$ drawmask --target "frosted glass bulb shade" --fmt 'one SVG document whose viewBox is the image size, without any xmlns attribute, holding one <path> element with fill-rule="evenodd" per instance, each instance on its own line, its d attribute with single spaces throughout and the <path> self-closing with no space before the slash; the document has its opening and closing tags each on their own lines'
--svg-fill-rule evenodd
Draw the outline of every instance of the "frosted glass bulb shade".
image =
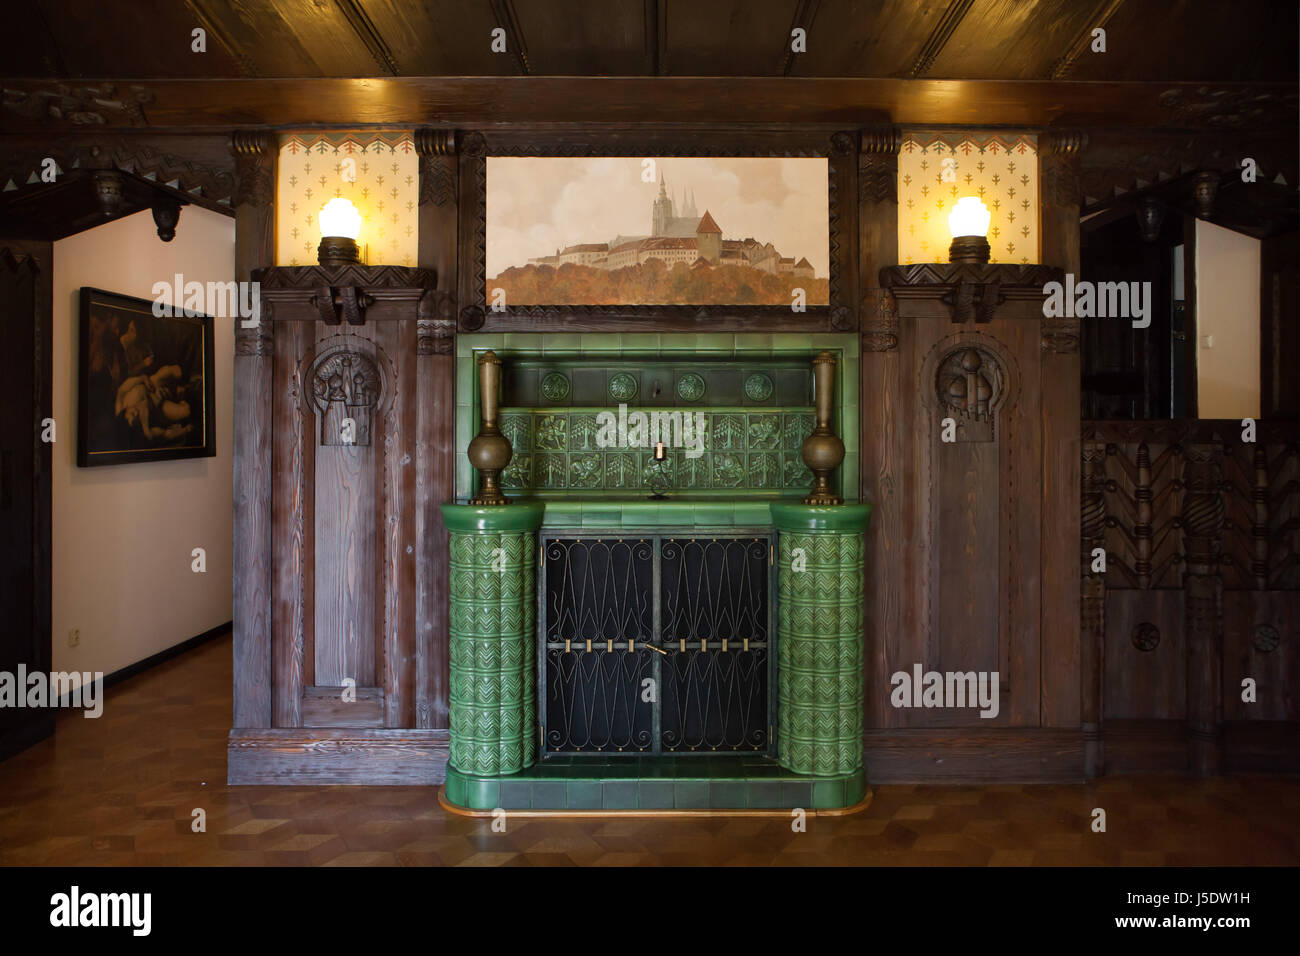
<svg viewBox="0 0 1300 956">
<path fill-rule="evenodd" d="M 991 217 L 989 210 L 978 197 L 961 197 L 949 215 L 950 232 L 954 238 L 972 236 L 987 236 Z"/>
<path fill-rule="evenodd" d="M 340 237 L 354 240 L 358 237 L 361 226 L 361 216 L 351 201 L 343 198 L 334 198 L 322 207 L 319 218 L 322 237 Z"/>
</svg>

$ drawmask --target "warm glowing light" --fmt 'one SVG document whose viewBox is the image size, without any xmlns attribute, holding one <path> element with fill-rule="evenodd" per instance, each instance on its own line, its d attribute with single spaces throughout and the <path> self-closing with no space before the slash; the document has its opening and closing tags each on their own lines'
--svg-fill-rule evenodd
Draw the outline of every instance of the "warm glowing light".
<svg viewBox="0 0 1300 956">
<path fill-rule="evenodd" d="M 978 197 L 961 197 L 949 215 L 949 226 L 953 238 L 972 236 L 987 236 L 991 218 L 989 210 Z"/>
<path fill-rule="evenodd" d="M 350 200 L 342 198 L 334 198 L 322 207 L 319 218 L 322 237 L 341 237 L 356 240 L 361 228 L 361 215 Z"/>
</svg>

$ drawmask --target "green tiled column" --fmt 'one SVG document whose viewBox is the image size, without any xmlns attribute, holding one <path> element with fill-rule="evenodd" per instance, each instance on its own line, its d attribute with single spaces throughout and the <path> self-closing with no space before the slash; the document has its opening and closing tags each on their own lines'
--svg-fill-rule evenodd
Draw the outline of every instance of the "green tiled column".
<svg viewBox="0 0 1300 956">
<path fill-rule="evenodd" d="M 515 503 L 504 506 L 473 506 L 445 504 L 441 507 L 450 537 L 450 686 L 449 691 L 450 765 L 463 774 L 483 776 L 515 773 L 535 762 L 537 749 L 535 659 L 537 533 L 545 510 L 540 503 Z"/>
<path fill-rule="evenodd" d="M 778 757 L 783 768 L 799 773 L 823 776 L 850 774 L 863 767 L 863 663 L 864 533 L 871 511 L 869 504 L 814 506 L 790 503 L 772 503 L 771 509 L 778 536 L 779 627 L 778 632 Z"/>
</svg>

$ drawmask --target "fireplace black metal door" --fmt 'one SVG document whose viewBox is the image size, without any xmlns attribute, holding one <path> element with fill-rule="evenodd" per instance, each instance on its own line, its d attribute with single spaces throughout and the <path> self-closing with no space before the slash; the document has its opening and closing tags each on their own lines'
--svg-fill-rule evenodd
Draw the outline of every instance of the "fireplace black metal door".
<svg viewBox="0 0 1300 956">
<path fill-rule="evenodd" d="M 543 754 L 612 755 L 768 753 L 772 750 L 771 689 L 773 685 L 771 537 L 765 533 L 695 536 L 628 533 L 620 535 L 543 534 L 539 610 L 540 723 Z"/>
</svg>

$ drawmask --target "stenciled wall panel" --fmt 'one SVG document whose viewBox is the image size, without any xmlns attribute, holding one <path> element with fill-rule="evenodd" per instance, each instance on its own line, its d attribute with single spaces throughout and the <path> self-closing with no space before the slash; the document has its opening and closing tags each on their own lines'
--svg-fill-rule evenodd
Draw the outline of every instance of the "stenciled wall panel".
<svg viewBox="0 0 1300 956">
<path fill-rule="evenodd" d="M 293 266 L 314 264 L 321 235 L 319 220 L 320 209 L 333 197 L 349 199 L 362 216 L 362 228 L 357 240 L 366 263 L 416 266 L 418 255 L 419 158 L 411 131 L 370 131 L 362 133 L 297 133 L 285 135 L 280 142 L 276 191 L 276 265 Z"/>
<path fill-rule="evenodd" d="M 928 132 L 904 131 L 898 155 L 898 261 L 902 263 L 946 262 L 951 238 L 948 217 L 959 197 L 978 196 L 991 212 L 988 236 L 992 262 L 1029 264 L 1040 261 L 1038 138 L 1032 134 L 961 131 Z"/>
</svg>

